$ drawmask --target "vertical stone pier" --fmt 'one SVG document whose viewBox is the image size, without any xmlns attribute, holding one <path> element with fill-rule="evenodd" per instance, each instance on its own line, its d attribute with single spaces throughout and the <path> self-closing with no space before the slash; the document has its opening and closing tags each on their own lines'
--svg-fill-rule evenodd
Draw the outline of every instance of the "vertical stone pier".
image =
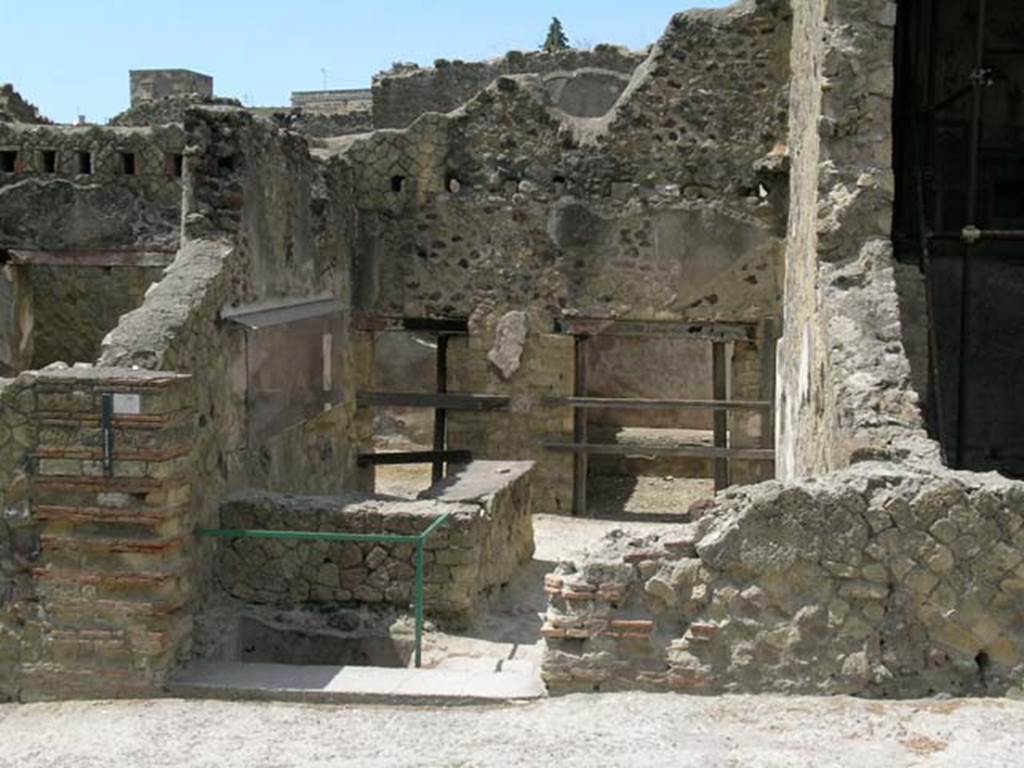
<svg viewBox="0 0 1024 768">
<path fill-rule="evenodd" d="M 5 490 L 0 550 L 3 568 L 0 596 L 0 697 L 34 700 L 99 696 L 145 696 L 158 692 L 190 634 L 192 512 L 190 506 L 190 474 L 195 417 L 190 378 L 172 373 L 104 368 L 77 368 L 34 372 L 19 377 L 0 394 L 0 413 L 16 400 L 26 443 L 21 455 L 8 458 L 16 466 L 0 468 L 0 480 L 11 477 Z M 110 395 L 108 429 L 104 429 L 103 398 Z"/>
</svg>

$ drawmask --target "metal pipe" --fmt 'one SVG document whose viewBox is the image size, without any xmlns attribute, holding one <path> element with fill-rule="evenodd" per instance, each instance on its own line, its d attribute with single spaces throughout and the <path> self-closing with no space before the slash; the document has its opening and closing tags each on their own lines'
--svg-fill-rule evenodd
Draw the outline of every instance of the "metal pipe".
<svg viewBox="0 0 1024 768">
<path fill-rule="evenodd" d="M 975 60 L 975 68 L 971 78 L 972 92 L 969 149 L 967 223 L 968 227 L 976 226 L 981 124 L 981 113 L 983 102 L 985 47 L 986 17 L 986 0 L 978 0 Z M 967 413 L 969 390 L 968 377 L 965 372 L 967 360 L 970 328 L 971 267 L 974 243 L 966 240 L 961 275 L 961 316 L 959 346 L 957 429 L 957 468 L 964 468 L 966 453 L 965 446 L 969 424 Z"/>
<path fill-rule="evenodd" d="M 420 668 L 422 663 L 422 640 L 424 620 L 424 612 L 423 608 L 424 596 L 424 547 L 423 536 L 416 542 L 415 560 L 414 606 L 415 614 L 415 653 L 414 663 L 416 668 Z"/>
</svg>

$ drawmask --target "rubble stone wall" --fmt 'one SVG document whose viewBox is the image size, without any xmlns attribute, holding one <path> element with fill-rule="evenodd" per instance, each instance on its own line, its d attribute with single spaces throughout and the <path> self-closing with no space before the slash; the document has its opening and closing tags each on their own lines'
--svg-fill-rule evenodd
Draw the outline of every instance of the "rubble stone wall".
<svg viewBox="0 0 1024 768">
<path fill-rule="evenodd" d="M 591 51 L 572 49 L 550 53 L 544 52 L 511 52 L 502 58 L 484 62 L 439 61 L 431 68 L 400 66 L 378 74 L 373 81 L 373 120 L 375 128 L 405 128 L 421 115 L 428 112 L 447 113 L 462 105 L 503 75 L 516 74 L 543 74 L 593 68 L 628 74 L 644 59 L 646 54 L 606 45 L 598 45 Z"/>
<path fill-rule="evenodd" d="M 0 464 L 0 701 L 155 695 L 180 654 L 187 651 L 194 583 L 190 545 L 194 518 L 190 504 L 192 447 L 195 414 L 189 377 L 169 373 L 96 368 L 52 369 L 22 374 L 0 391 L 0 431 L 4 431 Z M 99 400 L 104 393 L 114 393 L 112 468 L 105 471 Z"/>
<path fill-rule="evenodd" d="M 874 462 L 817 480 L 786 484 L 775 482 L 728 491 L 708 517 L 693 525 L 671 527 L 645 537 L 612 536 L 578 566 L 564 565 L 545 581 L 551 601 L 543 632 L 548 642 L 543 674 L 552 691 L 640 688 L 706 693 L 762 691 L 914 697 L 943 692 L 959 695 L 998 695 L 1024 692 L 1024 620 L 1021 611 L 1024 569 L 1024 486 L 992 477 L 928 473 Z"/>
<path fill-rule="evenodd" d="M 10 83 L 2 83 L 0 87 L 0 122 L 37 123 L 46 123 L 51 122 L 40 115 L 39 109 L 21 96 Z"/>
<path fill-rule="evenodd" d="M 264 493 L 247 493 L 228 498 L 221 507 L 221 527 L 228 529 L 250 529 L 417 535 L 445 512 L 453 517 L 425 541 L 425 609 L 430 615 L 464 625 L 495 590 L 509 581 L 532 556 L 533 544 L 528 469 L 515 468 L 484 495 L 451 501 L 444 496 L 418 501 L 406 501 L 355 494 L 343 496 L 293 496 Z M 314 605 L 385 604 L 407 608 L 412 600 L 415 571 L 414 544 L 308 542 L 241 538 L 223 542 L 215 575 L 228 596 L 252 603 L 289 608 Z M 482 467 L 499 462 L 482 462 L 473 469 L 480 473 Z"/>
<path fill-rule="evenodd" d="M 352 169 L 358 215 L 353 303 L 361 309 L 399 316 L 470 317 L 482 335 L 469 341 L 469 356 L 454 353 L 451 374 L 459 390 L 514 394 L 513 414 L 454 414 L 451 433 L 489 456 L 493 445 L 504 457 L 537 459 L 537 511 L 564 512 L 571 458 L 542 451 L 543 440 L 565 436 L 570 412 L 536 407 L 529 399 L 554 388 L 571 393 L 572 350 L 570 340 L 536 355 L 527 350 L 519 369 L 505 380 L 486 359 L 492 343 L 488 333 L 508 311 L 529 317 L 529 351 L 566 316 L 685 322 L 759 322 L 778 317 L 781 305 L 782 255 L 787 201 L 785 127 L 790 21 L 788 4 L 764 0 L 724 10 L 677 15 L 636 72 L 616 106 L 604 118 L 569 118 L 558 109 L 540 74 L 503 75 L 453 113 L 424 115 L 404 130 L 387 130 L 325 143 L 327 153 L 345 158 Z"/>
<path fill-rule="evenodd" d="M 142 304 L 146 291 L 163 278 L 163 267 L 87 267 L 34 265 L 23 269 L 27 272 L 33 311 L 33 356 L 29 367 L 38 369 L 58 361 L 69 363 L 92 362 L 99 356 L 102 340 L 118 323 L 120 317 Z"/>
<path fill-rule="evenodd" d="M 941 466 L 936 445 L 925 438 L 907 351 L 921 342 L 918 326 L 905 339 L 900 304 L 914 299 L 906 290 L 899 295 L 889 239 L 892 197 L 891 145 L 892 43 L 896 4 L 877 1 L 835 0 L 823 4 L 795 3 L 790 139 L 792 185 L 786 272 L 785 329 L 779 352 L 778 455 L 781 481 L 735 489 L 721 495 L 696 525 L 667 528 L 644 538 L 617 533 L 575 564 L 565 564 L 550 578 L 545 675 L 553 691 L 619 687 L 702 692 L 769 691 L 894 696 L 1021 694 L 1024 690 L 1024 619 L 1020 594 L 1024 559 L 1024 485 L 991 475 L 949 471 Z"/>
<path fill-rule="evenodd" d="M 785 479 L 824 473 L 866 458 L 937 458 L 937 448 L 924 438 L 918 393 L 914 389 L 903 334 L 891 240 L 893 194 L 891 105 L 893 93 L 893 35 L 896 17 L 895 2 L 837 0 L 795 8 L 790 138 L 793 171 L 787 254 L 785 329 L 779 352 L 778 444 L 779 477 Z"/>
<path fill-rule="evenodd" d="M 174 157 L 182 155 L 185 139 L 180 126 L 165 126 L 153 129 L 55 126 L 0 123 L 0 152 L 14 153 L 14 172 L 0 174 L 0 248 L 64 251 L 140 250 L 175 251 L 179 242 L 182 191 L 181 178 L 177 177 Z M 132 174 L 126 173 L 124 156 L 132 156 Z M 89 157 L 87 170 L 82 164 L 85 153 Z M 52 172 L 46 164 L 52 160 Z"/>
</svg>

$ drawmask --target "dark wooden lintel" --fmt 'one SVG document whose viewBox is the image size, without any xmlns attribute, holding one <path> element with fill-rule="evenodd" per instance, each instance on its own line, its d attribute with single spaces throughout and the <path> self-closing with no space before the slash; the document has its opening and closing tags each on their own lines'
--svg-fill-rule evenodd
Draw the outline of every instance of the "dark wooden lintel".
<svg viewBox="0 0 1024 768">
<path fill-rule="evenodd" d="M 362 467 L 380 465 L 427 464 L 434 464 L 435 462 L 465 464 L 472 460 L 472 453 L 467 450 L 447 450 L 439 451 L 390 452 L 359 454 L 357 461 L 358 465 Z"/>
<path fill-rule="evenodd" d="M 509 407 L 510 400 L 509 396 L 463 393 L 367 392 L 357 392 L 357 407 L 403 407 L 426 408 L 467 411 L 500 410 Z"/>
<path fill-rule="evenodd" d="M 584 454 L 622 455 L 639 456 L 683 456 L 718 459 L 728 458 L 755 461 L 774 461 L 775 450 L 754 448 L 717 448 L 709 446 L 692 444 L 671 446 L 659 446 L 632 444 L 593 444 L 546 442 L 544 448 L 551 451 Z"/>
<path fill-rule="evenodd" d="M 176 251 L 140 250 L 66 250 L 60 251 L 8 249 L 10 262 L 16 265 L 34 266 L 101 267 L 166 267 L 175 259 Z"/>
<path fill-rule="evenodd" d="M 368 331 L 396 331 L 425 332 L 449 335 L 468 335 L 468 321 L 464 318 L 418 318 L 394 316 L 363 312 L 354 312 L 352 318 L 352 323 L 355 330 Z"/>
<path fill-rule="evenodd" d="M 660 410 L 680 409 L 685 410 L 747 410 L 770 411 L 774 405 L 768 401 L 740 401 L 689 399 L 606 398 L 602 397 L 545 397 L 541 402 L 547 406 L 569 406 L 578 408 L 599 409 Z"/>
<path fill-rule="evenodd" d="M 570 318 L 559 321 L 558 327 L 561 332 L 576 336 L 607 336 L 657 338 L 666 337 L 716 342 L 751 341 L 756 337 L 756 323 L 752 322 L 652 321 L 622 320 L 599 318 Z"/>
</svg>

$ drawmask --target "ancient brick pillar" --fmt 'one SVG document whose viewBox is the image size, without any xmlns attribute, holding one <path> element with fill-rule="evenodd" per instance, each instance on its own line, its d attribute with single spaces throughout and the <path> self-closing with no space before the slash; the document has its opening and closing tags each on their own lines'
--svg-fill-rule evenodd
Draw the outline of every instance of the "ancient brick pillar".
<svg viewBox="0 0 1024 768">
<path fill-rule="evenodd" d="M 28 452 L 28 502 L 19 513 L 18 540 L 31 543 L 20 552 L 21 570 L 30 576 L 30 589 L 23 587 L 6 606 L 0 601 L 0 613 L 14 618 L 20 633 L 17 694 L 22 700 L 150 695 L 158 691 L 190 635 L 192 521 L 190 506 L 190 470 L 195 416 L 189 377 L 174 374 L 119 369 L 87 368 L 37 372 L 18 379 L 33 386 L 34 444 Z M 106 398 L 109 418 L 102 417 Z"/>
</svg>

